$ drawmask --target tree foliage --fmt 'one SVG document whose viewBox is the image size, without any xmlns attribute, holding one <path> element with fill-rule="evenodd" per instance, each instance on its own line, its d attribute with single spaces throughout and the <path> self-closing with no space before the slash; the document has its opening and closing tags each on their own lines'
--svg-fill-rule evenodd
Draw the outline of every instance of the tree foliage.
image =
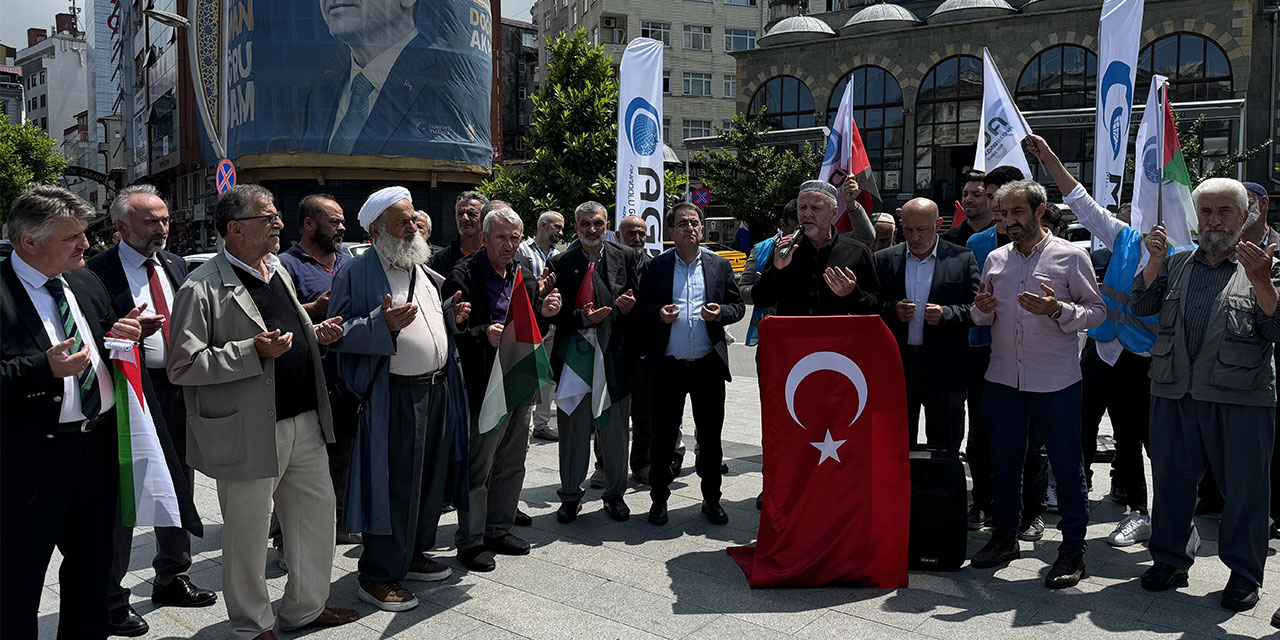
<svg viewBox="0 0 1280 640">
<path fill-rule="evenodd" d="M 0 223 L 7 219 L 11 204 L 24 189 L 41 184 L 55 184 L 61 179 L 63 170 L 68 160 L 55 149 L 55 143 L 30 121 L 22 126 L 16 126 L 0 120 Z"/>
<path fill-rule="evenodd" d="M 1226 156 L 1220 158 L 1214 166 L 1208 168 L 1201 174 L 1201 160 L 1205 155 L 1202 132 L 1206 119 L 1202 112 L 1186 129 L 1179 128 L 1179 140 L 1193 188 L 1206 179 L 1217 177 L 1234 177 L 1236 166 L 1244 163 L 1258 153 L 1266 149 L 1271 143 L 1270 139 L 1251 149 L 1247 149 L 1242 152 L 1231 149 Z M 1174 112 L 1175 128 L 1179 123 L 1178 112 Z"/>
<path fill-rule="evenodd" d="M 716 128 L 721 147 L 694 154 L 693 159 L 702 166 L 704 184 L 713 191 L 717 202 L 724 204 L 732 217 L 748 222 L 754 241 L 769 234 L 786 203 L 796 197 L 799 185 L 806 180 L 815 178 L 821 165 L 821 154 L 807 142 L 798 154 L 790 150 L 767 145 L 763 137 L 769 129 L 762 117 L 750 118 L 740 112 L 734 116 L 732 127 L 728 129 Z"/>
<path fill-rule="evenodd" d="M 525 220 L 527 228 L 532 229 L 541 211 L 554 210 L 570 217 L 576 205 L 589 200 L 600 201 L 613 213 L 615 198 L 617 129 L 619 87 L 613 71 L 612 58 L 604 53 L 604 46 L 591 46 L 585 29 L 580 27 L 571 35 L 561 35 L 550 42 L 550 59 L 545 82 L 533 96 L 533 111 L 524 142 L 531 153 L 530 161 L 497 166 L 493 177 L 481 185 L 480 191 L 490 198 L 508 201 Z M 682 174 L 666 170 L 664 183 L 667 205 L 673 204 L 684 192 L 688 179 Z M 565 230 L 571 232 L 572 219 Z"/>
</svg>

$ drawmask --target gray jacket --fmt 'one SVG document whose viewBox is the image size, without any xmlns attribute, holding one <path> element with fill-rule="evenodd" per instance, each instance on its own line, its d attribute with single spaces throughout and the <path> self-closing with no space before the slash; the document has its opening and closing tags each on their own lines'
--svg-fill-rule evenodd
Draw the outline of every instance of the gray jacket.
<svg viewBox="0 0 1280 640">
<path fill-rule="evenodd" d="M 188 436 L 187 459 L 190 466 L 217 480 L 246 480 L 270 478 L 281 475 L 276 454 L 276 414 L 274 358 L 261 358 L 254 347 L 254 336 L 267 330 L 264 321 L 248 291 L 238 278 L 224 251 L 192 272 L 176 294 L 173 308 L 170 350 L 167 357 L 167 372 L 172 383 L 184 386 Z M 288 271 L 281 266 L 275 274 L 283 279 L 305 331 L 292 339 L 305 341 L 313 360 L 317 411 L 326 443 L 335 442 L 320 350 L 311 321 L 297 300 Z"/>
<path fill-rule="evenodd" d="M 1269 407 L 1276 406 L 1275 371 L 1273 359 L 1274 337 L 1268 337 L 1260 324 L 1269 321 L 1262 316 L 1244 267 L 1238 264 L 1225 289 L 1217 294 L 1199 353 L 1193 362 L 1189 356 L 1184 324 L 1191 280 L 1193 251 L 1186 251 L 1171 256 L 1163 267 L 1167 273 L 1167 283 L 1163 290 L 1143 291 L 1140 272 L 1135 283 L 1134 310 L 1144 315 L 1151 298 L 1158 296 L 1159 327 L 1155 343 L 1150 352 L 1152 359 L 1150 374 L 1152 395 L 1177 400 L 1190 391 L 1193 398 L 1203 401 Z"/>
</svg>

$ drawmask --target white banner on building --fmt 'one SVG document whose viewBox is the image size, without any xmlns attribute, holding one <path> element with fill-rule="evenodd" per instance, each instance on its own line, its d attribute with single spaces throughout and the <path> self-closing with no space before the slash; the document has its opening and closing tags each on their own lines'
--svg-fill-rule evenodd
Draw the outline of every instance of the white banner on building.
<svg viewBox="0 0 1280 640">
<path fill-rule="evenodd" d="M 655 254 L 663 249 L 664 183 L 662 124 L 663 44 L 659 41 L 647 38 L 635 38 L 626 48 L 620 65 L 617 162 L 616 173 L 616 211 L 614 228 L 617 229 L 622 218 L 631 215 L 639 216 L 644 220 L 648 229 L 646 248 Z"/>
<path fill-rule="evenodd" d="M 1104 0 L 1099 21 L 1098 87 L 1096 113 L 1093 197 L 1101 205 L 1114 212 L 1118 206 L 1124 175 L 1134 89 L 1135 73 L 1142 27 L 1144 0 Z"/>
<path fill-rule="evenodd" d="M 1027 179 L 1032 179 L 1032 174 L 1021 145 L 1022 141 L 1031 130 L 1012 98 L 988 50 L 984 47 L 983 103 L 977 142 L 977 150 L 974 166 L 975 170 L 984 171 L 1007 165 L 1019 168 Z"/>
</svg>

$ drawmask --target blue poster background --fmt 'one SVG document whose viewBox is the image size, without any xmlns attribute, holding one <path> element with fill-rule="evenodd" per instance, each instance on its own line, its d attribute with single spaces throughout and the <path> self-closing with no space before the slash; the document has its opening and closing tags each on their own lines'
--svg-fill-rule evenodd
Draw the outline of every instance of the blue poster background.
<svg viewBox="0 0 1280 640">
<path fill-rule="evenodd" d="M 228 155 L 233 158 L 246 154 L 277 152 L 306 152 L 351 155 L 390 155 L 449 160 L 487 167 L 491 163 L 490 118 L 492 19 L 487 0 L 421 0 L 416 8 L 403 8 L 400 0 L 230 0 L 227 19 Z M 413 19 L 387 20 L 396 11 L 412 12 Z M 352 99 L 367 95 L 367 108 L 361 112 Z M 366 79 L 356 80 L 353 65 L 364 66 Z M 333 35 L 333 24 L 339 24 L 342 40 Z"/>
</svg>

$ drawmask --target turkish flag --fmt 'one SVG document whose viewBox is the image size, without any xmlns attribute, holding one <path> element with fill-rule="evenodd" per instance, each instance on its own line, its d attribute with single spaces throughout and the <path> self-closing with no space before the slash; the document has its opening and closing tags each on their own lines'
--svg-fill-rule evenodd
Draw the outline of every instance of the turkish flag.
<svg viewBox="0 0 1280 640">
<path fill-rule="evenodd" d="M 760 389 L 763 427 L 763 504 L 756 546 L 728 549 L 753 588 L 819 586 L 842 582 L 881 587 L 906 587 L 910 507 L 909 455 L 904 376 L 896 340 L 878 316 L 795 317 L 770 316 L 759 324 Z"/>
</svg>

